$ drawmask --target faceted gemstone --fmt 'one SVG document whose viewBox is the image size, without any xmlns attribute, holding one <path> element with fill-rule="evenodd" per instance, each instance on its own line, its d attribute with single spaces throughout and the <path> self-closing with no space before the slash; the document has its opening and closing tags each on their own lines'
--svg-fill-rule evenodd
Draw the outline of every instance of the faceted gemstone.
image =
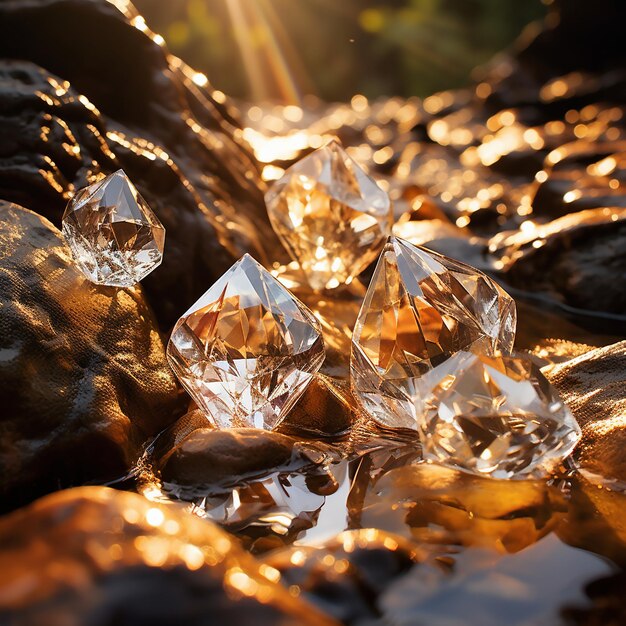
<svg viewBox="0 0 626 626">
<path fill-rule="evenodd" d="M 119 287 L 132 286 L 141 280 L 161 263 L 166 230 L 122 170 L 118 171 L 101 180 L 79 191 L 69 203 L 65 211 L 62 222 L 63 234 L 72 251 L 75 262 L 88 279 L 97 284 Z"/>
<path fill-rule="evenodd" d="M 543 477 L 570 454 L 580 438 L 581 431 L 574 417 L 536 365 L 530 361 L 511 357 L 478 355 L 467 352 L 459 352 L 423 377 L 420 384 L 423 396 L 419 421 L 425 458 L 467 471 L 496 478 Z"/>
<path fill-rule="evenodd" d="M 348 155 L 337 142 L 333 141 L 326 146 L 312 153 L 287 170 L 284 176 L 276 182 L 266 195 L 266 202 L 270 219 L 274 229 L 293 259 L 299 264 L 313 289 L 332 289 L 349 282 L 373 261 L 390 232 L 392 215 L 390 201 L 387 195 Z"/>
<path fill-rule="evenodd" d="M 244 255 L 180 318 L 174 328 L 167 349 L 168 360 L 180 381 L 213 424 L 220 428 L 249 426 L 271 430 L 277 426 L 300 396 L 324 360 L 323 340 L 319 324 L 310 311 L 249 255 Z"/>
<path fill-rule="evenodd" d="M 383 426 L 417 428 L 418 382 L 422 375 L 462 349 L 491 355 L 496 351 L 510 353 L 514 342 L 516 313 L 514 301 L 497 285 L 481 272 L 464 264 L 412 245 L 400 239 L 392 238 L 383 250 L 357 319 L 352 339 L 351 372 L 353 390 L 366 410 Z"/>
</svg>

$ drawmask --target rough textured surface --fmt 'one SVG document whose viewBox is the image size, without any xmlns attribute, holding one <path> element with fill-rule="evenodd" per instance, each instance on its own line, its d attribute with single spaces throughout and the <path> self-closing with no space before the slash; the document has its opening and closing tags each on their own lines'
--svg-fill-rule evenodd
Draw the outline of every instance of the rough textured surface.
<svg viewBox="0 0 626 626">
<path fill-rule="evenodd" d="M 102 174 L 123 168 L 167 229 L 167 247 L 163 265 L 145 283 L 147 295 L 163 328 L 169 325 L 245 250 L 264 262 L 280 249 L 268 222 L 262 195 L 264 187 L 256 164 L 244 144 L 229 104 L 209 87 L 200 87 L 193 82 L 194 72 L 157 43 L 129 3 L 98 0 L 11 0 L 0 3 L 0 59 L 0 87 L 0 196 L 42 214 L 58 225 L 69 195 Z"/>
<path fill-rule="evenodd" d="M 239 623 L 288 626 L 311 624 L 329 626 L 335 623 L 304 603 L 291 597 L 286 590 L 265 576 L 262 566 L 240 548 L 231 537 L 213 525 L 171 507 L 153 505 L 138 495 L 94 487 L 66 491 L 43 499 L 26 509 L 16 512 L 0 521 L 0 624 L 67 626 L 118 626 L 151 624 L 155 626 L 183 623 L 189 625 Z"/>
<path fill-rule="evenodd" d="M 175 418 L 180 405 L 179 392 L 165 359 L 164 349 L 153 318 L 140 289 L 120 290 L 95 286 L 86 280 L 74 265 L 60 233 L 45 219 L 16 205 L 0 202 L 0 403 L 0 499 L 7 507 L 47 491 L 92 480 L 110 480 L 124 475 L 137 458 L 146 439 L 155 435 Z"/>
<path fill-rule="evenodd" d="M 572 410 L 583 430 L 583 438 L 578 448 L 579 461 L 585 468 L 598 473 L 605 478 L 616 478 L 626 483 L 626 456 L 623 452 L 626 448 L 626 340 L 609 346 L 591 351 L 554 368 L 548 376 Z"/>
</svg>

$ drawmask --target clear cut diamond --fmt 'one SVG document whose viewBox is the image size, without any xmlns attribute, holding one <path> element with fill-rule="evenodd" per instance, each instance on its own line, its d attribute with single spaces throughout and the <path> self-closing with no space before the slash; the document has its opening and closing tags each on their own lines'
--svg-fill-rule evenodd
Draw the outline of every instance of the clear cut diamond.
<svg viewBox="0 0 626 626">
<path fill-rule="evenodd" d="M 419 420 L 424 457 L 469 472 L 501 479 L 532 477 L 539 478 L 548 474 L 571 453 L 581 436 L 580 428 L 569 410 L 536 365 L 529 360 L 502 356 L 491 357 L 465 352 L 461 351 L 423 377 L 420 383 L 422 390 L 421 413 Z"/>
<path fill-rule="evenodd" d="M 181 382 L 212 423 L 220 428 L 249 426 L 266 429 L 275 428 L 300 396 L 324 360 L 323 340 L 319 324 L 310 311 L 249 255 L 244 255 L 177 321 L 168 344 L 167 353 L 169 363 Z"/>
<path fill-rule="evenodd" d="M 299 264 L 312 288 L 317 290 L 332 289 L 349 282 L 373 261 L 391 230 L 392 215 L 389 197 L 359 166 L 335 140 L 312 153 L 292 166 L 272 187 L 266 195 L 266 203 L 272 226 L 293 259 Z"/>
<path fill-rule="evenodd" d="M 164 245 L 165 229 L 123 171 L 120 170 L 79 191 L 68 204 L 62 219 L 62 231 L 71 250 L 76 264 L 89 280 L 95 283 L 109 286 L 124 287 L 132 286 L 141 280 L 161 263 Z"/>
<path fill-rule="evenodd" d="M 352 339 L 351 372 L 353 390 L 362 405 L 375 420 L 387 427 L 417 428 L 418 382 L 421 376 L 461 349 L 493 355 L 496 351 L 511 353 L 515 335 L 516 313 L 514 301 L 494 282 L 478 270 L 459 262 L 415 246 L 401 239 L 393 238 L 384 247 L 357 319 Z"/>
</svg>

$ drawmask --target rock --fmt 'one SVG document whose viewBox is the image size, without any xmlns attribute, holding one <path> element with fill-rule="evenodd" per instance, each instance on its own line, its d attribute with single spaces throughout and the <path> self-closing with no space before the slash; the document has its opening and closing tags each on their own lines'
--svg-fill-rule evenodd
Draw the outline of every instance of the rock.
<svg viewBox="0 0 626 626">
<path fill-rule="evenodd" d="M 601 208 L 570 214 L 529 230 L 503 234 L 493 238 L 490 249 L 499 262 L 505 280 L 510 284 L 525 290 L 540 292 L 562 303 L 578 309 L 626 315 L 626 293 L 623 288 L 626 263 L 626 209 L 614 208 Z"/>
<path fill-rule="evenodd" d="M 576 451 L 579 462 L 583 467 L 608 479 L 616 479 L 626 482 L 626 456 L 623 452 L 626 448 L 626 340 L 606 347 L 596 349 L 555 367 L 547 374 L 550 380 L 557 388 L 560 394 L 570 407 L 583 430 L 583 437 Z"/>
<path fill-rule="evenodd" d="M 356 401 L 350 392 L 349 385 L 338 380 L 323 375 L 317 374 L 279 427 L 280 432 L 296 436 L 306 434 L 319 437 L 336 437 L 346 433 L 357 419 Z"/>
<path fill-rule="evenodd" d="M 153 318 L 140 288 L 123 290 L 95 286 L 87 281 L 71 261 L 70 253 L 59 232 L 46 220 L 26 209 L 0 201 L 0 402 L 3 408 L 0 418 L 0 499 L 5 509 L 52 490 L 95 480 L 112 480 L 126 474 L 141 452 L 143 444 L 174 420 L 181 407 L 181 399 L 173 376 L 166 364 L 164 348 Z"/>
<path fill-rule="evenodd" d="M 162 327 L 167 328 L 242 252 L 249 252 L 263 263 L 283 254 L 266 217 L 259 167 L 241 137 L 233 108 L 221 93 L 192 82 L 196 73 L 162 47 L 129 3 L 113 3 L 102 0 L 33 0 L 30 2 L 0 2 L 0 58 L 21 60 L 0 62 L 0 131 L 3 137 L 0 164 L 0 196 L 42 214 L 58 226 L 67 200 L 76 190 L 104 174 L 123 168 L 167 229 L 164 264 L 145 281 L 146 294 Z"/>
<path fill-rule="evenodd" d="M 324 545 L 324 549 L 305 547 L 299 547 L 277 552 L 267 557 L 266 563 L 281 572 L 283 582 L 303 597 L 344 624 L 373 624 L 376 619 L 381 617 L 381 611 L 378 605 L 378 597 L 394 580 L 407 572 L 417 563 L 425 558 L 425 553 L 400 537 L 372 529 L 345 531 Z"/>
<path fill-rule="evenodd" d="M 175 508 L 151 504 L 141 496 L 98 487 L 89 487 L 64 491 L 45 498 L 0 520 L 0 623 L 20 625 L 117 626 L 150 624 L 154 626 L 220 624 L 234 620 L 239 623 L 299 625 L 314 624 L 330 626 L 336 622 L 302 601 L 294 599 L 278 582 L 278 572 L 262 565 L 243 551 L 232 537 L 209 522 L 200 520 Z"/>
<path fill-rule="evenodd" d="M 168 452 L 159 463 L 162 477 L 165 482 L 198 488 L 213 488 L 217 490 L 240 483 L 252 477 L 262 476 L 272 471 L 297 471 L 307 467 L 316 467 L 323 464 L 328 458 L 322 448 L 315 444 L 301 443 L 292 437 L 274 432 L 248 428 L 241 428 L 225 430 L 202 428 L 193 431 Z"/>
</svg>

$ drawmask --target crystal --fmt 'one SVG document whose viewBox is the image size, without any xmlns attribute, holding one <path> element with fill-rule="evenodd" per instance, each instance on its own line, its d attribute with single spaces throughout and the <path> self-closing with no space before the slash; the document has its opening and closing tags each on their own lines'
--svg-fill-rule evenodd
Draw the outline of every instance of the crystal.
<svg viewBox="0 0 626 626">
<path fill-rule="evenodd" d="M 68 204 L 62 219 L 62 230 L 78 267 L 91 282 L 108 286 L 127 287 L 136 284 L 161 264 L 163 254 L 165 230 L 161 223 L 123 171 L 119 170 L 105 178 L 79 191 Z"/>
<path fill-rule="evenodd" d="M 219 428 L 249 426 L 271 430 L 278 425 L 303 392 L 324 360 L 323 339 L 319 324 L 310 311 L 249 255 L 245 255 L 226 272 L 176 323 L 167 348 L 168 361 L 181 382 L 212 423 Z"/>
<path fill-rule="evenodd" d="M 516 315 L 514 300 L 488 277 L 474 268 L 392 237 L 383 250 L 357 319 L 352 339 L 351 373 L 353 390 L 363 406 L 374 419 L 384 426 L 392 427 L 417 428 L 418 382 L 421 376 L 460 350 L 469 350 L 490 354 L 500 351 L 509 354 L 514 342 Z"/>
<path fill-rule="evenodd" d="M 528 477 L 540 478 L 548 474 L 571 453 L 581 436 L 581 431 L 570 411 L 533 361 L 513 357 L 480 355 L 463 351 L 456 354 L 423 377 L 420 384 L 422 388 L 421 415 L 419 421 L 424 457 L 466 471 L 501 479 Z"/>
<path fill-rule="evenodd" d="M 275 183 L 266 195 L 266 202 L 272 226 L 293 259 L 299 264 L 312 288 L 317 290 L 330 289 L 349 283 L 374 260 L 391 230 L 392 213 L 389 197 L 334 140 L 324 147 L 312 153 L 289 168 L 282 178 Z"/>
</svg>

